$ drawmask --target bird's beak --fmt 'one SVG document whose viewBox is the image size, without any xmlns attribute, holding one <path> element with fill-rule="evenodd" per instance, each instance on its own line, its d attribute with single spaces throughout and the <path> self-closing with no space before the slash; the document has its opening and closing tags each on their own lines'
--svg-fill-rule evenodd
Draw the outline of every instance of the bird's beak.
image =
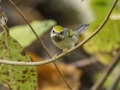
<svg viewBox="0 0 120 90">
<path fill-rule="evenodd" d="M 55 33 L 56 36 L 59 36 L 59 33 Z"/>
</svg>

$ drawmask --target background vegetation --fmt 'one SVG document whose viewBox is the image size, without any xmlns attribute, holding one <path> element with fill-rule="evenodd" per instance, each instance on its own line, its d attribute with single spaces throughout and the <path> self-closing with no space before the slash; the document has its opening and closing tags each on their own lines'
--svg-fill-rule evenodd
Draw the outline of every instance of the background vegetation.
<svg viewBox="0 0 120 90">
<path fill-rule="evenodd" d="M 120 90 L 120 70 L 119 72 L 120 64 L 120 22 L 120 1 L 118 1 L 109 19 L 99 33 L 98 33 L 90 40 L 81 47 L 77 49 L 69 55 L 63 57 L 58 61 L 56 63 L 60 70 L 70 87 L 67 86 L 65 82 L 62 78 L 55 66 L 51 63 L 39 66 L 20 66 L 12 65 L 0 64 L 0 81 L 1 83 L 0 90 L 17 90 L 19 87 L 19 90 L 34 90 L 34 88 L 37 90 L 64 90 L 72 88 L 74 90 L 95 90 L 94 87 L 98 82 L 99 84 L 100 79 L 104 81 L 101 85 L 97 90 Z M 110 9 L 112 6 L 113 2 L 118 0 L 68 0 L 70 1 L 64 0 L 13 0 L 15 4 L 22 12 L 27 18 L 34 30 L 44 43 L 47 48 L 52 56 L 62 51 L 55 47 L 51 41 L 49 33 L 52 27 L 57 24 L 74 30 L 80 26 L 80 25 L 90 23 L 89 27 L 80 34 L 78 44 L 92 34 L 101 24 L 104 20 Z M 29 61 L 37 62 L 42 61 L 49 58 L 43 46 L 39 42 L 39 41 L 19 13 L 15 9 L 10 2 L 11 0 L 2 0 L 0 3 L 1 9 L 0 11 L 4 12 L 8 18 L 7 25 L 10 31 L 6 33 L 7 29 L 6 26 L 3 26 L 0 31 L 1 31 L 0 42 L 0 59 L 4 60 L 19 61 L 24 61 L 31 62 Z M 25 52 L 21 50 L 24 48 Z M 27 54 L 23 55 L 26 51 Z M 4 29 L 4 34 L 3 32 Z M 6 48 L 7 45 L 7 50 Z"/>
</svg>

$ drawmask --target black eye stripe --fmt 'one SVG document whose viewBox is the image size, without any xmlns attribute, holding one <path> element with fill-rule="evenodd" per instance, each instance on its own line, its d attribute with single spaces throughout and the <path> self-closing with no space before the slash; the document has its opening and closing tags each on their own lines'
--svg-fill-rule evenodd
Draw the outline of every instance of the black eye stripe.
<svg viewBox="0 0 120 90">
<path fill-rule="evenodd" d="M 64 32 L 63 31 L 58 34 L 62 34 L 63 36 Z M 52 31 L 54 33 L 58 33 L 53 30 Z"/>
</svg>

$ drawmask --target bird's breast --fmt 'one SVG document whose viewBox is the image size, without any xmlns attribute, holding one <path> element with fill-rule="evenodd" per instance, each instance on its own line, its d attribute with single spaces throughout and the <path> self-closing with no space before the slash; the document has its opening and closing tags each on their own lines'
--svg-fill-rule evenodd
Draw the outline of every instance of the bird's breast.
<svg viewBox="0 0 120 90">
<path fill-rule="evenodd" d="M 68 38 L 60 40 L 58 39 L 59 42 L 56 42 L 54 39 L 52 40 L 55 45 L 59 48 L 63 50 L 65 49 L 69 49 L 73 47 L 74 47 L 75 43 L 77 42 L 77 38 L 75 36 L 74 38 L 72 37 L 70 38 Z"/>
</svg>

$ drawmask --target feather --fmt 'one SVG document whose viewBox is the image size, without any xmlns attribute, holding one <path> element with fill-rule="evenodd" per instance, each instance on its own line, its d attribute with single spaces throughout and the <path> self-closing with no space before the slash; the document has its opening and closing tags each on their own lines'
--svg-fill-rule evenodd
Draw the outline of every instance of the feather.
<svg viewBox="0 0 120 90">
<path fill-rule="evenodd" d="M 89 24 L 86 24 L 82 25 L 77 29 L 74 31 L 74 33 L 77 37 L 79 35 L 82 30 L 84 30 L 84 27 L 85 29 L 88 25 L 89 27 Z"/>
</svg>

